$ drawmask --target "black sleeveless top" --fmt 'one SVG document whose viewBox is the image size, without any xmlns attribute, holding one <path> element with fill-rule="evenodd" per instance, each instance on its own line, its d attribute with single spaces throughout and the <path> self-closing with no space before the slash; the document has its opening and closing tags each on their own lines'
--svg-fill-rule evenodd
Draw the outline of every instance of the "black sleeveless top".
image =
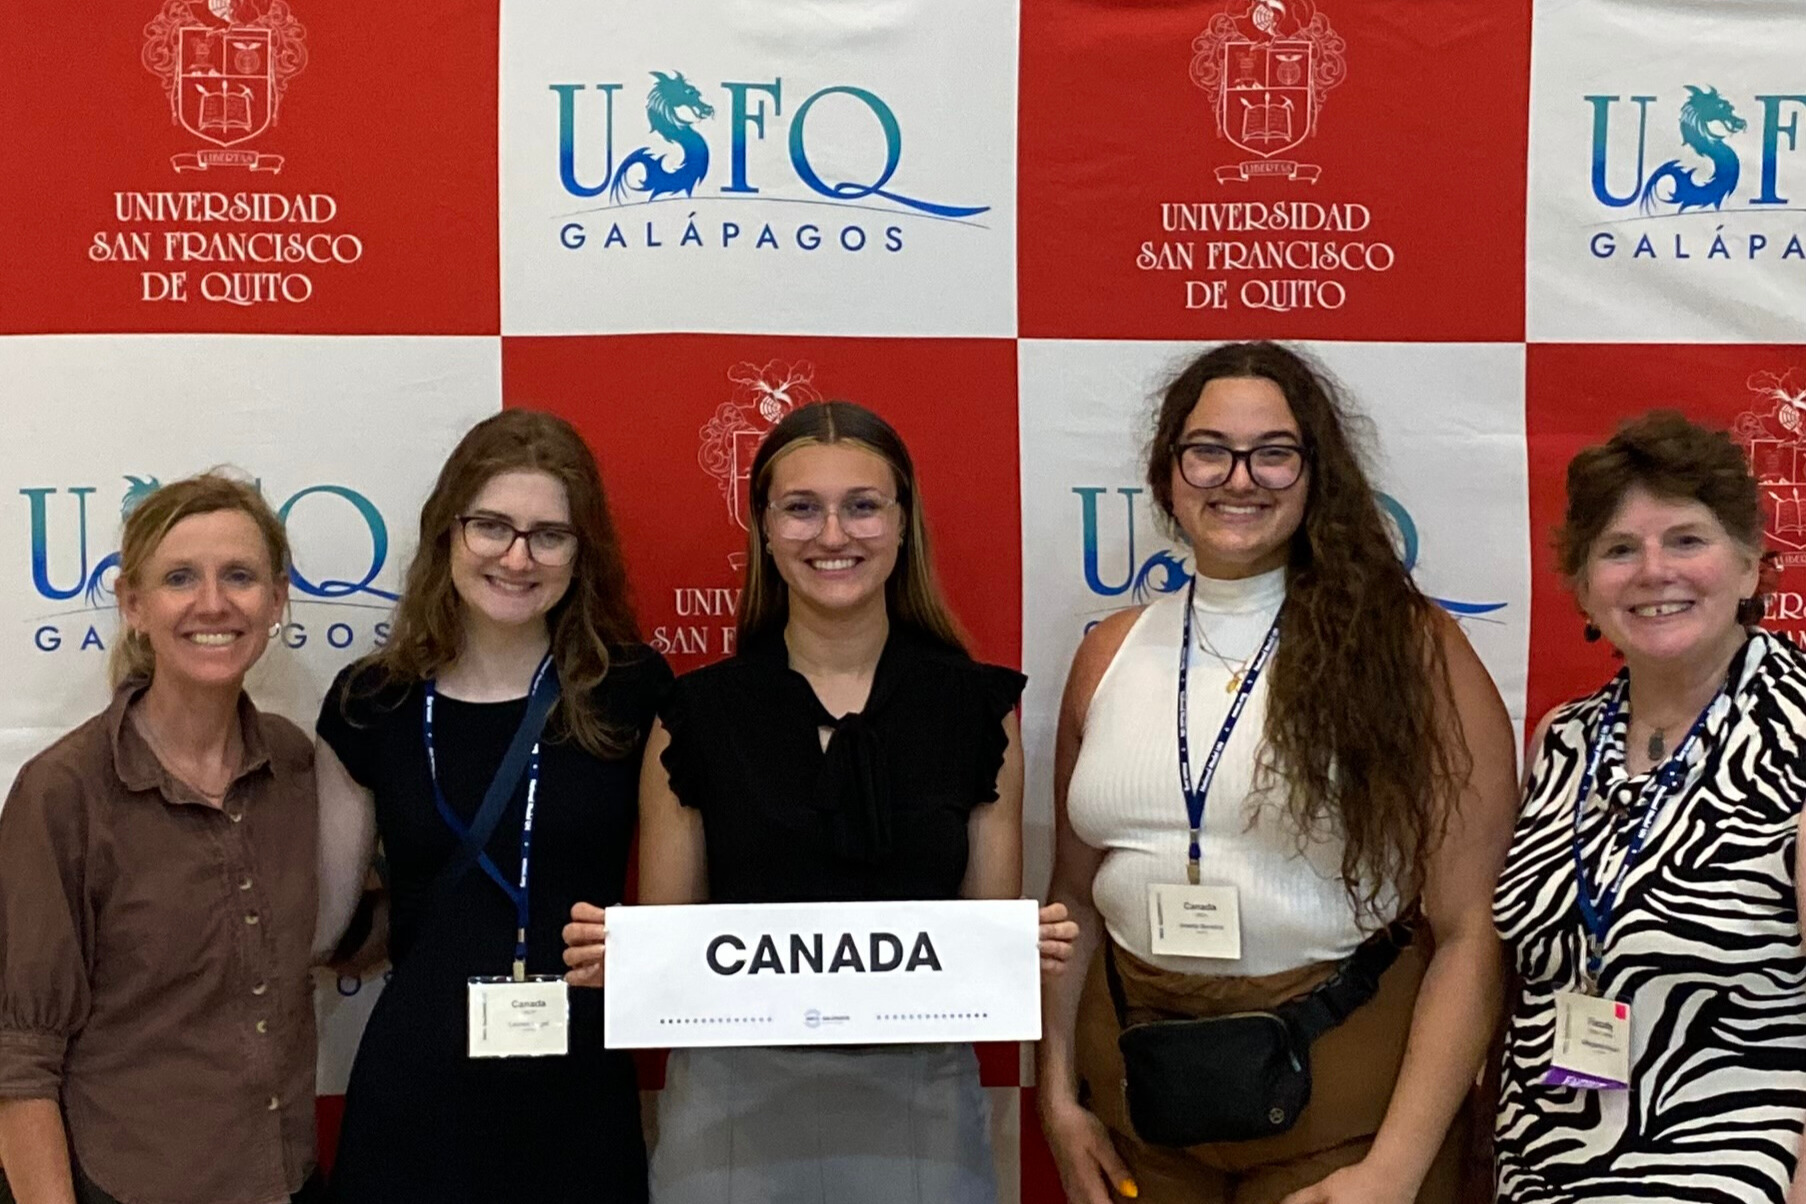
<svg viewBox="0 0 1806 1204">
<path fill-rule="evenodd" d="M 865 708 L 836 719 L 827 713 L 804 676 L 790 668 L 781 631 L 747 643 L 737 656 L 679 677 L 660 713 L 672 739 L 662 758 L 679 801 L 700 811 L 704 820 L 710 902 L 727 903 L 957 898 L 968 860 L 967 824 L 974 806 L 996 801 L 996 781 L 1008 741 L 1001 722 L 1013 709 L 1027 680 L 1020 672 L 977 662 L 920 631 L 896 625 L 884 646 Z M 822 726 L 834 729 L 825 752 L 818 734 Z"/>
</svg>

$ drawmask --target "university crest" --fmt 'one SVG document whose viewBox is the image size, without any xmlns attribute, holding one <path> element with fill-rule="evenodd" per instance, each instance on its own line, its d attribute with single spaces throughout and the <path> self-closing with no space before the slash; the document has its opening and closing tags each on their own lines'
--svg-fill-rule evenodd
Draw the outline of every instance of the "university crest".
<svg viewBox="0 0 1806 1204">
<path fill-rule="evenodd" d="M 824 400 L 813 382 L 815 367 L 807 360 L 788 365 L 774 359 L 762 366 L 745 361 L 731 368 L 727 374 L 734 387 L 731 399 L 722 403 L 700 430 L 699 466 L 719 485 L 731 520 L 744 531 L 752 518 L 747 513 L 751 466 L 759 448 L 772 426 L 796 407 Z M 744 567 L 744 552 L 731 553 L 729 561 L 736 569 Z"/>
<path fill-rule="evenodd" d="M 142 64 L 163 82 L 173 123 L 215 147 L 174 155 L 172 165 L 178 171 L 241 166 L 253 171 L 280 172 L 284 158 L 239 148 L 277 123 L 279 108 L 290 80 L 307 65 L 305 33 L 286 0 L 164 0 L 162 11 L 145 26 Z"/>
<path fill-rule="evenodd" d="M 1345 43 L 1310 0 L 1234 0 L 1229 9 L 1214 16 L 1206 30 L 1194 40 L 1190 74 L 1192 81 L 1212 98 L 1217 131 L 1228 143 L 1257 158 L 1215 170 L 1219 183 L 1278 178 L 1316 183 L 1322 168 L 1283 157 L 1315 134 L 1319 114 L 1328 92 L 1346 78 Z"/>
<path fill-rule="evenodd" d="M 1737 417 L 1731 431 L 1742 447 L 1757 478 L 1768 540 L 1778 553 L 1782 569 L 1806 566 L 1806 501 L 1801 494 L 1806 488 L 1806 380 L 1792 369 L 1779 374 L 1766 371 L 1754 373 L 1748 382 L 1757 402 Z"/>
</svg>

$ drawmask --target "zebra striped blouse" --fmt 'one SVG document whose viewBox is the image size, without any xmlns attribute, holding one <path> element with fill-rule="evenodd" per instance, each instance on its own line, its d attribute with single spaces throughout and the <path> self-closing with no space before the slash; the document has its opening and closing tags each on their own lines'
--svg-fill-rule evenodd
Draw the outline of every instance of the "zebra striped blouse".
<svg viewBox="0 0 1806 1204">
<path fill-rule="evenodd" d="M 1781 638 L 1758 632 L 1739 651 L 1686 777 L 1661 813 L 1624 885 L 1604 951 L 1600 992 L 1632 1005 L 1631 1089 L 1602 1092 L 1541 1085 L 1552 1051 L 1555 992 L 1578 984 L 1585 936 L 1577 904 L 1573 817 L 1574 798 L 1611 687 L 1560 707 L 1534 756 L 1523 805 L 1494 904 L 1495 923 L 1513 958 L 1524 989 L 1508 1019 L 1496 1140 L 1499 1199 L 1521 1204 L 1642 1200 L 1783 1203 L 1799 1152 L 1806 1115 L 1806 964 L 1795 889 L 1797 828 L 1806 794 L 1806 654 Z M 1626 776 L 1622 715 L 1605 751 L 1598 783 L 1582 814 L 1581 842 L 1595 884 L 1615 876 L 1638 819 L 1637 799 L 1647 776 Z"/>
</svg>

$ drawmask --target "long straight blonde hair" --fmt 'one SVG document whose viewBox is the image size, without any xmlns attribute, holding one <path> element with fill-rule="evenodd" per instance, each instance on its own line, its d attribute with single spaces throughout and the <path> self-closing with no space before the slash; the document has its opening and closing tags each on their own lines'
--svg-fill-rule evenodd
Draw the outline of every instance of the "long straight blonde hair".
<svg viewBox="0 0 1806 1204">
<path fill-rule="evenodd" d="M 966 640 L 942 593 L 933 566 L 929 535 L 912 459 L 900 435 L 889 423 L 867 408 L 848 401 L 827 401 L 804 406 L 790 412 L 773 427 L 755 456 L 750 475 L 747 573 L 738 613 L 738 640 L 740 644 L 783 626 L 788 617 L 788 588 L 769 557 L 762 520 L 769 503 L 774 464 L 786 453 L 810 444 L 843 445 L 873 453 L 888 464 L 896 480 L 897 500 L 904 517 L 904 534 L 896 565 L 885 586 L 887 611 L 892 622 L 911 626 L 955 650 L 966 652 Z"/>
</svg>

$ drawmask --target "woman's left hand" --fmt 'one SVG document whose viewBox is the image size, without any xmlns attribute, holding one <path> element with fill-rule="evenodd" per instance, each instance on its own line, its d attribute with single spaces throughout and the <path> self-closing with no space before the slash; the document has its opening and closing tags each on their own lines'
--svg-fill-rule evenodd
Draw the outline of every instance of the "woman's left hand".
<svg viewBox="0 0 1806 1204">
<path fill-rule="evenodd" d="M 1417 1196 L 1418 1186 L 1400 1182 L 1398 1174 L 1390 1174 L 1364 1161 L 1339 1169 L 1313 1185 L 1286 1196 L 1280 1204 L 1413 1204 Z"/>
<path fill-rule="evenodd" d="M 1068 919 L 1068 911 L 1063 903 L 1054 903 L 1041 908 L 1039 912 L 1039 949 L 1043 974 L 1059 974 L 1068 965 L 1079 930 L 1077 923 Z"/>
</svg>

